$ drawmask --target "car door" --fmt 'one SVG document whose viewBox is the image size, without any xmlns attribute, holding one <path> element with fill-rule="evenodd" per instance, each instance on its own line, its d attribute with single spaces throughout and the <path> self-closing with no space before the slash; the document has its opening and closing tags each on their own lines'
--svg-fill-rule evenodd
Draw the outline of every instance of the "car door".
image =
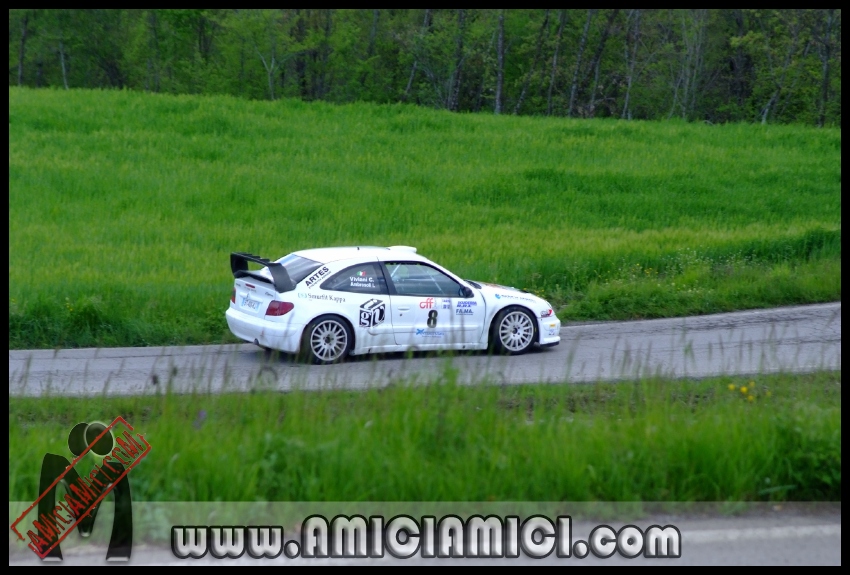
<svg viewBox="0 0 850 575">
<path fill-rule="evenodd" d="M 485 312 L 483 296 L 473 290 L 469 298 L 463 295 L 464 290 L 460 283 L 435 267 L 423 262 L 395 261 L 385 263 L 390 293 L 390 313 L 396 344 L 426 349 L 447 348 L 462 348 L 479 340 L 483 329 Z"/>
<path fill-rule="evenodd" d="M 349 310 L 350 319 L 355 331 L 356 348 L 382 348 L 395 345 L 393 327 L 387 316 L 387 308 L 389 304 L 388 291 L 383 269 L 376 261 L 372 262 L 366 261 L 347 267 L 331 276 L 321 284 L 320 291 L 327 292 L 329 312 L 336 306 Z"/>
</svg>

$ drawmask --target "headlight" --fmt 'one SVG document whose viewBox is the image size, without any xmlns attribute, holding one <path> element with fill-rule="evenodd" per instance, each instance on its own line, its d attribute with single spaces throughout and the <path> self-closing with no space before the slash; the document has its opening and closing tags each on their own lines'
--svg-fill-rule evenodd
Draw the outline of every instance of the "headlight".
<svg viewBox="0 0 850 575">
<path fill-rule="evenodd" d="M 550 308 L 540 313 L 540 318 L 548 318 L 553 316 L 554 312 L 552 308 Z"/>
</svg>

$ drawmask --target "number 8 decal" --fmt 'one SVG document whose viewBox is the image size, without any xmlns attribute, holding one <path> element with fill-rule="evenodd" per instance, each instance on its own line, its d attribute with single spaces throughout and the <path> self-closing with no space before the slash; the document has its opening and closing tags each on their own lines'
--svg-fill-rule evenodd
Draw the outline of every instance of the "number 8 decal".
<svg viewBox="0 0 850 575">
<path fill-rule="evenodd" d="M 433 310 L 428 313 L 427 327 L 432 328 L 436 327 L 437 323 L 437 319 L 438 313 L 436 310 Z"/>
</svg>

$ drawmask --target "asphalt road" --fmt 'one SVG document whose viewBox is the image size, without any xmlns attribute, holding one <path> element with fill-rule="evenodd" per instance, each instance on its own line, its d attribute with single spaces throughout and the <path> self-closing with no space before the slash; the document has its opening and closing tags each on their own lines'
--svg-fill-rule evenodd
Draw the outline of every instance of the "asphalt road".
<svg viewBox="0 0 850 575">
<path fill-rule="evenodd" d="M 166 387 L 178 392 L 196 389 L 248 391 L 258 386 L 279 389 L 366 388 L 404 378 L 426 383 L 450 368 L 461 383 L 471 384 L 484 381 L 505 384 L 570 381 L 575 383 L 630 379 L 649 374 L 676 377 L 702 377 L 725 374 L 749 374 L 784 371 L 795 372 L 841 368 L 841 302 L 684 318 L 625 322 L 608 322 L 567 325 L 561 329 L 561 345 L 516 357 L 492 357 L 480 352 L 447 358 L 417 354 L 412 357 L 399 354 L 353 358 L 341 365 L 311 366 L 294 363 L 287 357 L 268 357 L 255 345 L 43 350 L 18 350 L 9 352 L 9 394 L 38 396 L 42 394 L 89 395 L 105 392 L 111 395 L 130 395 L 162 392 Z"/>
</svg>

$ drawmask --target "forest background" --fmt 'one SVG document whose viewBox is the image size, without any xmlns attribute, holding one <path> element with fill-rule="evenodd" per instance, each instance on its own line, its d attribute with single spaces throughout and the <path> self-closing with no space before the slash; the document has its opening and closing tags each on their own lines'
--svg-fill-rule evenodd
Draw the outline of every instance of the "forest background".
<svg viewBox="0 0 850 575">
<path fill-rule="evenodd" d="M 836 9 L 735 9 L 437 10 L 325 10 L 303 9 L 249 10 L 226 9 L 172 10 L 9 10 L 9 85 L 65 88 L 121 88 L 178 94 L 225 94 L 252 99 L 300 98 L 306 101 L 408 103 L 459 112 L 637 119 L 681 118 L 687 121 L 784 123 L 841 126 L 841 11 Z"/>
</svg>

